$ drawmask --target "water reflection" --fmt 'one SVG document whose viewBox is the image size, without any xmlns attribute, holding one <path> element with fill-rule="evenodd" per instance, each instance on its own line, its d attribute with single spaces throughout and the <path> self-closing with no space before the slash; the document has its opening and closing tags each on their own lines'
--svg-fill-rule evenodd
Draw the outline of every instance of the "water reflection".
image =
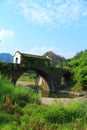
<svg viewBox="0 0 87 130">
<path fill-rule="evenodd" d="M 55 92 L 51 92 L 43 90 L 39 90 L 38 93 L 39 91 L 40 97 L 46 97 L 59 98 L 74 98 L 78 96 L 76 95 L 67 93 Z"/>
</svg>

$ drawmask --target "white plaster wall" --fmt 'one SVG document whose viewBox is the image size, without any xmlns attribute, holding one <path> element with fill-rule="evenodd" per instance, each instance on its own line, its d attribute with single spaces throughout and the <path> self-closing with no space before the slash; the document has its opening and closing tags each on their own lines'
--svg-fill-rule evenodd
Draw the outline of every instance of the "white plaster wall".
<svg viewBox="0 0 87 130">
<path fill-rule="evenodd" d="M 13 63 L 16 63 L 16 57 L 18 59 L 17 64 L 20 64 L 21 62 L 21 54 L 18 52 L 16 52 L 13 58 Z"/>
</svg>

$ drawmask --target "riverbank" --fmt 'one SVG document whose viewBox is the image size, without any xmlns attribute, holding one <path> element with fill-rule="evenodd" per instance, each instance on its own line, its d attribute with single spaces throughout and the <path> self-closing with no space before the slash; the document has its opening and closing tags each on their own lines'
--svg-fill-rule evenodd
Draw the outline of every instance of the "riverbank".
<svg viewBox="0 0 87 130">
<path fill-rule="evenodd" d="M 68 94 L 76 96 L 73 98 L 67 98 L 69 97 L 63 98 L 64 97 L 60 98 L 56 97 L 55 98 L 51 97 L 47 97 L 49 96 L 45 97 L 47 95 L 44 96 L 40 95 L 41 100 L 41 104 L 50 105 L 63 103 L 61 104 L 66 105 L 70 102 L 74 101 L 75 103 L 75 101 L 84 102 L 84 101 L 87 102 L 87 91 L 79 91 L 81 92 L 77 91 L 72 91 L 64 90 L 60 90 L 59 92 L 62 96 L 62 94 L 66 94 L 67 95 Z M 19 81 L 17 83 L 18 86 L 23 86 L 23 88 L 30 88 L 28 89 L 32 88 L 32 85 L 35 85 L 29 82 Z"/>
<path fill-rule="evenodd" d="M 62 94 L 66 94 L 67 95 L 68 94 L 76 96 L 72 98 L 65 97 L 67 98 L 59 98 L 55 97 L 57 98 L 53 98 L 49 97 L 51 98 L 47 97 L 41 97 L 41 103 L 44 104 L 49 105 L 62 103 L 64 105 L 68 104 L 68 103 L 72 101 L 76 102 L 74 101 L 85 102 L 83 101 L 87 102 L 87 92 L 85 91 L 77 92 L 79 91 L 70 91 L 64 90 L 60 90 L 59 92 L 62 96 Z"/>
<path fill-rule="evenodd" d="M 82 102 L 87 102 L 87 96 L 81 96 L 83 97 L 70 98 L 49 98 L 45 97 L 47 98 L 43 97 L 41 99 L 41 103 L 47 105 L 59 104 L 62 103 L 64 105 L 66 105 L 70 102 L 75 101 L 73 102 L 77 101 Z"/>
</svg>

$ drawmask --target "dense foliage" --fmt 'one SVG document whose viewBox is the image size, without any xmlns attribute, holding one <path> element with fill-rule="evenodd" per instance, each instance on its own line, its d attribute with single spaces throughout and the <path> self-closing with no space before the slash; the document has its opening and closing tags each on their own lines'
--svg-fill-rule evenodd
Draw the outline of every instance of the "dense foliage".
<svg viewBox="0 0 87 130">
<path fill-rule="evenodd" d="M 82 103 L 78 102 L 71 102 L 67 105 L 65 106 L 62 104 L 61 103 L 54 105 L 49 106 L 45 105 L 41 105 L 39 95 L 35 92 L 32 91 L 28 89 L 18 88 L 20 87 L 14 87 L 8 80 L 1 76 L 0 77 L 0 130 L 59 130 L 73 130 L 71 129 L 79 130 L 77 129 L 82 130 L 87 128 L 87 104 L 86 102 Z"/>
<path fill-rule="evenodd" d="M 36 77 L 36 73 L 34 72 L 30 72 L 28 73 L 24 73 L 20 76 L 18 80 L 23 81 L 29 82 L 30 84 L 30 82 L 35 83 Z"/>
<path fill-rule="evenodd" d="M 79 87 L 81 87 L 86 90 L 87 88 L 87 51 L 86 49 L 83 53 L 82 51 L 79 53 L 74 57 L 68 61 L 68 66 L 70 67 L 72 75 L 72 79 L 71 79 L 74 86 Z"/>
</svg>

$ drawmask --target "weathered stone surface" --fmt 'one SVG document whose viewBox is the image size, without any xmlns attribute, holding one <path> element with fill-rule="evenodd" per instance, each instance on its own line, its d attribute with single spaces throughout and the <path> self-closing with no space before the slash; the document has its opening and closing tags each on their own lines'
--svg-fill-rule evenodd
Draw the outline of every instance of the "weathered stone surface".
<svg viewBox="0 0 87 130">
<path fill-rule="evenodd" d="M 26 62 L 20 63 L 22 64 L 6 63 L 0 63 L 0 73 L 7 77 L 15 84 L 18 79 L 23 73 L 27 73 L 31 70 L 34 71 L 42 77 L 44 77 L 42 78 L 46 81 L 46 85 L 49 87 L 49 91 L 59 91 L 59 90 L 61 87 L 61 78 L 65 70 L 61 70 L 61 68 L 56 68 L 50 65 L 45 64 L 45 59 L 37 59 L 35 56 L 35 59 L 29 57 L 28 59 L 28 56 Z M 47 59 L 46 60 L 47 62 Z"/>
</svg>

